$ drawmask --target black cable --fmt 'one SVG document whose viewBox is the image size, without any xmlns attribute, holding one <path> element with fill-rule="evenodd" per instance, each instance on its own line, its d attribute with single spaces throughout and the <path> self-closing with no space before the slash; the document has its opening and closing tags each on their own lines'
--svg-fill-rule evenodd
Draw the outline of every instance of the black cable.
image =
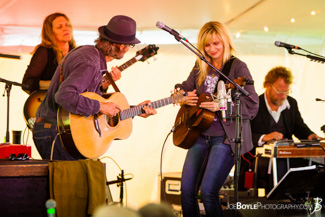
<svg viewBox="0 0 325 217">
<path fill-rule="evenodd" d="M 174 126 L 173 127 L 169 133 L 167 135 L 162 147 L 161 153 L 160 164 L 160 177 L 161 189 L 158 189 L 162 191 L 163 191 L 165 203 L 167 204 L 167 198 L 164 185 L 163 184 L 162 168 L 162 164 L 163 152 L 166 142 L 171 133 L 174 132 L 175 129 Z"/>
</svg>

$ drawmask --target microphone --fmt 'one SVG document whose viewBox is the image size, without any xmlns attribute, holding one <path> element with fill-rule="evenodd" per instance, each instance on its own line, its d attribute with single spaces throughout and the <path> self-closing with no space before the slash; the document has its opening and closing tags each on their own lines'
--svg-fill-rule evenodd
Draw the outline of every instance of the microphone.
<svg viewBox="0 0 325 217">
<path fill-rule="evenodd" d="M 172 29 L 163 23 L 159 21 L 157 21 L 156 26 L 159 28 L 164 30 L 168 32 L 175 37 L 177 41 L 180 41 L 182 39 L 187 42 L 188 42 L 188 40 L 177 32 L 176 30 Z"/>
<path fill-rule="evenodd" d="M 227 101 L 227 95 L 225 86 L 224 81 L 220 80 L 218 83 L 217 90 L 217 98 L 219 103 L 219 107 L 221 111 L 222 121 L 225 122 L 226 120 Z"/>
<path fill-rule="evenodd" d="M 55 217 L 55 212 L 56 204 L 55 200 L 51 199 L 50 199 L 48 200 L 47 200 L 45 205 L 46 205 L 48 216 L 49 217 Z"/>
<path fill-rule="evenodd" d="M 293 45 L 287 44 L 283 42 L 277 41 L 274 42 L 275 46 L 279 47 L 283 47 L 289 49 L 302 49 L 300 47 Z"/>
</svg>

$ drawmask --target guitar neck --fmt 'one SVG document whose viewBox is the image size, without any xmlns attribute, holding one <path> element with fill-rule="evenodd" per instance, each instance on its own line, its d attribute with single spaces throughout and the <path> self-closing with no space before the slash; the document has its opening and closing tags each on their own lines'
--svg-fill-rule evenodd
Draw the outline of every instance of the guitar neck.
<svg viewBox="0 0 325 217">
<path fill-rule="evenodd" d="M 143 55 L 138 55 L 140 56 L 134 57 L 117 68 L 121 71 L 121 72 L 129 67 L 138 61 L 138 58 L 139 60 L 142 56 Z M 102 83 L 106 82 L 107 81 L 108 81 L 107 75 L 109 72 L 107 71 L 103 77 L 102 79 Z M 141 56 L 140 58 L 138 57 Z"/>
<path fill-rule="evenodd" d="M 134 57 L 128 61 L 117 68 L 120 70 L 121 71 L 122 71 L 126 69 L 138 61 L 136 58 L 137 57 Z"/>
<path fill-rule="evenodd" d="M 138 105 L 140 106 L 135 106 L 131 108 L 124 110 L 120 112 L 120 119 L 123 120 L 139 115 L 143 113 L 142 108 L 147 105 Z M 161 99 L 150 103 L 150 104 L 148 107 L 156 109 L 170 104 L 173 103 L 172 97 L 166 97 L 168 98 Z"/>
</svg>

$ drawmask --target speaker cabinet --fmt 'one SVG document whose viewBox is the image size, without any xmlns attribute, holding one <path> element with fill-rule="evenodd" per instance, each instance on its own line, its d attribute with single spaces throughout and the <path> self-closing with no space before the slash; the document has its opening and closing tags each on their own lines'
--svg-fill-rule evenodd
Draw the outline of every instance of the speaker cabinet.
<svg viewBox="0 0 325 217">
<path fill-rule="evenodd" d="M 21 216 L 28 217 L 33 217 L 37 216 L 42 217 L 46 217 L 47 215 L 45 204 L 49 196 L 48 161 L 29 160 L 25 161 L 16 161 L 0 160 L 0 216 L 3 217 Z"/>
</svg>

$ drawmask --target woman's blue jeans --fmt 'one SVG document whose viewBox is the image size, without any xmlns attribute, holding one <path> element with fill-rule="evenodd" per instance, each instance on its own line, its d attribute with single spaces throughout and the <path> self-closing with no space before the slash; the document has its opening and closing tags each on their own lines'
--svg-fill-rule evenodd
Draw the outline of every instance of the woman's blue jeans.
<svg viewBox="0 0 325 217">
<path fill-rule="evenodd" d="M 222 208 L 219 199 L 219 192 L 234 164 L 234 156 L 230 146 L 223 143 L 224 137 L 214 137 L 200 136 L 192 147 L 188 151 L 183 168 L 181 184 L 181 196 L 183 216 L 186 217 L 199 217 L 200 214 L 197 197 L 200 186 L 201 188 L 201 199 L 202 199 L 207 217 L 212 217 L 223 216 Z"/>
</svg>

